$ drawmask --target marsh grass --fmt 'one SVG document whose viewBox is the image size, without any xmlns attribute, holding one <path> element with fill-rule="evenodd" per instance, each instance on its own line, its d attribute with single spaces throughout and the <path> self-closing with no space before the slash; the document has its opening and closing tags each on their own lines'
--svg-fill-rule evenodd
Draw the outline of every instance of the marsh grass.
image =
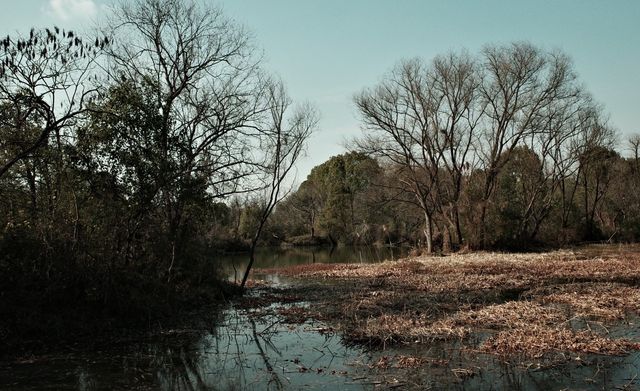
<svg viewBox="0 0 640 391">
<path fill-rule="evenodd" d="M 565 353 L 615 355 L 621 355 L 640 348 L 637 340 L 612 338 L 608 326 L 618 324 L 632 314 L 640 311 L 640 251 L 561 251 L 521 254 L 489 253 L 460 254 L 443 257 L 420 257 L 376 264 L 322 264 L 300 265 L 283 269 L 259 270 L 255 273 L 276 273 L 299 279 L 300 284 L 279 292 L 287 297 L 296 297 L 308 305 L 288 309 L 287 317 L 292 321 L 311 318 L 324 321 L 340 332 L 347 343 L 386 346 L 393 344 L 419 344 L 437 340 L 455 340 L 463 343 L 460 348 L 482 353 L 533 358 Z M 590 327 L 596 321 L 600 327 Z"/>
</svg>

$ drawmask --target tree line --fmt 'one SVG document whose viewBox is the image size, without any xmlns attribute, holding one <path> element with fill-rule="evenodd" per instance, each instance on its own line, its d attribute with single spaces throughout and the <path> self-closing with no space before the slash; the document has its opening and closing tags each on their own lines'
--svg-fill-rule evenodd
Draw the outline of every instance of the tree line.
<svg viewBox="0 0 640 391">
<path fill-rule="evenodd" d="M 418 59 L 402 61 L 377 84 L 356 94 L 354 101 L 362 122 L 362 135 L 351 142 L 352 153 L 335 157 L 315 168 L 297 192 L 283 204 L 284 215 L 294 216 L 299 221 L 289 229 L 289 235 L 303 234 L 305 226 L 311 237 L 319 230 L 332 241 L 393 243 L 407 240 L 429 252 L 436 250 L 504 248 L 517 249 L 601 240 L 637 241 L 640 233 L 640 197 L 635 189 L 640 183 L 638 168 L 638 136 L 632 136 L 623 148 L 632 151 L 631 157 L 625 158 L 617 150 L 617 133 L 609 124 L 602 108 L 585 89 L 578 79 L 568 56 L 558 51 L 546 51 L 527 43 L 513 43 L 505 45 L 488 45 L 476 56 L 466 52 L 445 54 L 428 62 Z"/>
</svg>

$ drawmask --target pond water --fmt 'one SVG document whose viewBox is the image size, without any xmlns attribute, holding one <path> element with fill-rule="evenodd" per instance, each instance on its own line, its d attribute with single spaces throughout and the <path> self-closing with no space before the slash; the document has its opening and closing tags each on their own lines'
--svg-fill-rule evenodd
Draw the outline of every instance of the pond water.
<svg viewBox="0 0 640 391">
<path fill-rule="evenodd" d="M 280 325 L 274 317 L 255 318 L 248 313 L 230 308 L 222 312 L 221 322 L 208 332 L 197 332 L 193 330 L 173 330 L 144 343 L 115 344 L 107 349 L 90 352 L 72 352 L 60 355 L 28 359 L 0 368 L 0 389 L 21 390 L 61 389 L 86 390 L 140 389 L 181 390 L 215 390 L 318 389 L 322 388 L 352 390 L 363 389 L 361 384 L 349 381 L 351 366 L 366 359 L 364 351 L 343 346 L 336 334 L 322 334 L 318 332 L 319 326 L 311 323 L 298 326 Z"/>
<path fill-rule="evenodd" d="M 430 344 L 413 346 L 396 346 L 382 350 L 344 344 L 340 336 L 323 323 L 311 321 L 301 324 L 288 324 L 277 312 L 289 308 L 290 303 L 247 308 L 232 302 L 217 311 L 209 327 L 195 330 L 189 329 L 168 330 L 141 340 L 113 340 L 95 343 L 91 348 L 75 346 L 64 352 L 42 356 L 24 357 L 11 363 L 0 363 L 0 390 L 7 390 L 210 390 L 324 390 L 430 389 L 483 390 L 507 389 L 514 390 L 563 389 L 576 390 L 635 389 L 640 365 L 640 353 L 617 357 L 587 355 L 570 361 L 529 362 L 522 360 L 507 361 L 502 358 L 461 349 L 458 342 L 434 342 Z M 257 268 L 317 262 L 367 262 L 384 260 L 382 253 L 360 253 L 366 249 L 348 248 L 332 252 L 328 250 L 295 249 L 270 253 L 265 250 L 257 257 Z M 640 335 L 640 319 L 632 318 L 630 323 L 609 331 L 616 336 Z M 237 269 L 247 261 L 241 255 L 226 258 L 227 265 Z M 402 363 L 405 358 L 419 358 L 424 363 L 417 368 Z M 257 289 L 249 294 L 259 296 L 267 291 Z"/>
<path fill-rule="evenodd" d="M 77 350 L 49 356 L 27 358 L 0 366 L 0 390 L 182 390 L 388 390 L 392 389 L 515 390 L 549 390 L 554 389 L 577 390 L 635 389 L 640 362 L 640 352 L 622 357 L 586 356 L 579 361 L 538 363 L 533 364 L 522 361 L 507 362 L 497 357 L 460 350 L 456 342 L 406 347 L 401 346 L 383 350 L 345 346 L 338 335 L 321 323 L 310 322 L 300 325 L 291 325 L 274 316 L 254 316 L 253 310 L 234 309 L 232 305 L 220 313 L 220 321 L 210 330 L 171 330 L 142 342 L 111 342 L 110 346 L 90 351 Z M 427 362 L 419 368 L 398 365 L 403 357 L 419 357 Z"/>
<path fill-rule="evenodd" d="M 405 247 L 346 246 L 332 248 L 326 247 L 308 247 L 278 248 L 274 247 L 260 248 L 256 249 L 254 268 L 272 268 L 317 263 L 373 263 L 396 259 L 407 256 L 409 249 Z M 231 254 L 221 254 L 216 256 L 216 260 L 230 280 L 237 281 L 241 279 L 248 263 L 248 253 L 233 253 Z"/>
<path fill-rule="evenodd" d="M 319 332 L 324 326 L 312 323 L 294 326 L 281 323 L 275 316 L 257 315 L 248 310 L 238 309 L 231 303 L 217 314 L 217 320 L 206 330 L 169 330 L 141 341 L 97 341 L 95 347 L 73 346 L 68 351 L 40 356 L 29 356 L 10 363 L 0 363 L 0 389 L 20 390 L 63 389 L 86 390 L 138 389 L 187 390 L 218 390 L 326 388 L 350 390 L 364 388 L 361 382 L 350 381 L 348 375 L 367 360 L 364 349 L 345 347 L 336 334 Z M 258 248 L 254 268 L 270 268 L 319 262 L 328 263 L 378 262 L 406 255 L 407 249 L 367 247 L 340 247 L 336 248 Z M 247 253 L 219 255 L 216 259 L 230 280 L 240 279 L 248 261 Z M 261 276 L 277 283 L 277 275 Z"/>
</svg>

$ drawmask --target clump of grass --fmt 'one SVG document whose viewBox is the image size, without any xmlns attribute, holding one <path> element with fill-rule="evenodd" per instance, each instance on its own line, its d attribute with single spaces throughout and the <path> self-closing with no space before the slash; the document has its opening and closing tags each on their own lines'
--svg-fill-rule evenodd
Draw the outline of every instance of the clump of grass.
<svg viewBox="0 0 640 391">
<path fill-rule="evenodd" d="M 406 369 L 407 368 L 417 368 L 422 366 L 433 361 L 427 359 L 427 358 L 409 355 L 401 355 L 389 356 L 385 355 L 380 357 L 377 361 L 370 365 L 372 368 L 381 369 L 385 369 L 393 367 Z"/>
<path fill-rule="evenodd" d="M 480 350 L 489 353 L 511 356 L 516 355 L 522 355 L 529 358 L 539 358 L 550 352 L 567 352 L 586 353 L 606 355 L 623 355 L 632 350 L 640 350 L 640 344 L 626 339 L 611 339 L 597 334 L 589 330 L 577 331 L 566 328 L 561 329 L 538 327 L 531 327 L 500 332 L 483 343 Z"/>
<path fill-rule="evenodd" d="M 422 366 L 425 363 L 426 359 L 421 357 L 400 355 L 402 356 L 397 356 L 397 367 L 402 368 L 414 368 Z"/>
<path fill-rule="evenodd" d="M 540 292 L 534 293 L 539 301 L 546 303 L 561 303 L 570 306 L 577 316 L 592 319 L 610 321 L 624 318 L 627 311 L 640 312 L 640 288 L 621 284 L 601 283 L 588 283 L 586 284 L 569 284 L 554 287 L 551 291 L 548 288 L 545 293 Z"/>
<path fill-rule="evenodd" d="M 532 325 L 546 326 L 547 325 L 555 325 L 566 320 L 566 316 L 559 310 L 555 308 L 543 306 L 537 303 L 525 301 L 510 301 L 510 302 L 483 307 L 476 310 L 465 311 L 461 311 L 453 315 L 448 321 L 458 326 L 493 329 L 507 329 L 526 328 Z"/>
<path fill-rule="evenodd" d="M 369 343 L 386 344 L 397 342 L 411 343 L 431 341 L 436 340 L 461 339 L 480 329 L 491 329 L 495 330 L 525 328 L 532 325 L 545 326 L 552 326 L 567 321 L 566 317 L 560 310 L 531 302 L 509 302 L 473 309 L 463 309 L 452 314 L 436 320 L 431 319 L 425 315 L 409 312 L 398 314 L 384 314 L 359 320 L 353 320 L 350 326 L 345 330 L 347 339 L 355 341 L 365 341 Z"/>
<path fill-rule="evenodd" d="M 428 341 L 449 339 L 456 338 L 463 338 L 467 336 L 470 331 L 466 328 L 457 326 L 447 322 L 439 321 L 432 322 L 425 318 L 412 316 L 408 315 L 382 315 L 365 319 L 361 321 L 351 323 L 342 327 L 345 335 L 344 337 L 348 342 L 357 343 L 359 342 L 376 345 L 386 345 L 400 342 L 409 343 L 424 343 Z"/>
<path fill-rule="evenodd" d="M 292 324 L 299 324 L 303 323 L 313 316 L 307 308 L 299 306 L 293 306 L 287 307 L 279 308 L 277 312 L 283 318 L 284 322 Z"/>
</svg>

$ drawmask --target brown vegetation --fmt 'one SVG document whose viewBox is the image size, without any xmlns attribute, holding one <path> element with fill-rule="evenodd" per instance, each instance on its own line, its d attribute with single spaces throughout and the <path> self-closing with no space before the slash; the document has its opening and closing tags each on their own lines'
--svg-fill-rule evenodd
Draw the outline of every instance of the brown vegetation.
<svg viewBox="0 0 640 391">
<path fill-rule="evenodd" d="M 555 353 L 571 352 L 616 355 L 640 348 L 638 341 L 612 338 L 610 331 L 622 319 L 633 317 L 635 312 L 640 311 L 640 253 L 635 250 L 604 252 L 595 247 L 588 251 L 559 251 L 537 254 L 476 253 L 443 257 L 421 257 L 372 265 L 320 264 L 297 266 L 280 270 L 262 270 L 258 272 L 278 273 L 303 279 L 304 283 L 281 292 L 289 297 L 296 295 L 310 304 L 287 310 L 287 318 L 294 319 L 314 318 L 324 320 L 342 333 L 347 342 L 385 345 L 395 343 L 422 343 L 434 340 L 457 340 L 464 348 L 480 352 L 536 358 Z"/>
</svg>

